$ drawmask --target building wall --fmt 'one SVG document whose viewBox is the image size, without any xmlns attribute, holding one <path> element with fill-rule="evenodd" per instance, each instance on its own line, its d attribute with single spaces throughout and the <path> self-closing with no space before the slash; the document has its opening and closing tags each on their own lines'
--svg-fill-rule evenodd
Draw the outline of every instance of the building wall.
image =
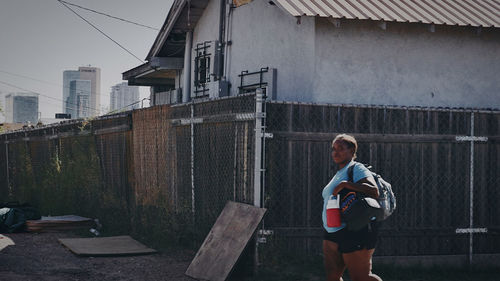
<svg viewBox="0 0 500 281">
<path fill-rule="evenodd" d="M 218 39 L 219 25 L 219 9 L 220 5 L 219 0 L 211 0 L 208 4 L 203 13 L 203 14 L 198 21 L 195 28 L 193 32 L 193 50 L 197 43 L 202 43 L 206 41 L 212 41 Z"/>
<path fill-rule="evenodd" d="M 479 36 L 476 28 L 441 26 L 436 26 L 435 32 L 430 32 L 425 24 L 387 23 L 387 30 L 380 29 L 375 22 L 365 21 L 343 21 L 338 29 L 325 19 L 316 19 L 316 31 L 314 88 L 310 91 L 313 95 L 305 95 L 302 101 L 356 104 L 455 107 L 500 108 L 500 83 L 498 77 L 500 70 L 500 30 L 483 29 Z"/>
<path fill-rule="evenodd" d="M 225 57 L 225 75 L 231 84 L 231 95 L 237 95 L 241 71 L 255 72 L 266 66 L 277 69 L 277 100 L 288 101 L 345 104 L 450 107 L 500 108 L 500 83 L 497 75 L 500 71 L 500 30 L 483 28 L 480 34 L 473 27 L 436 26 L 435 32 L 429 32 L 429 24 L 387 23 L 387 30 L 382 30 L 375 21 L 343 20 L 340 27 L 335 27 L 328 19 L 311 17 L 296 18 L 266 0 L 255 0 L 247 4 L 233 9 L 227 33 L 231 45 L 227 47 Z M 194 49 L 197 43 L 216 40 L 218 36 L 219 1 L 211 0 L 194 30 L 193 45 L 192 74 L 194 74 Z"/>
<path fill-rule="evenodd" d="M 227 76 L 232 85 L 231 95 L 236 95 L 240 84 L 239 74 L 246 69 L 250 72 L 258 71 L 263 67 L 277 68 L 277 100 L 303 100 L 305 95 L 310 95 L 313 88 L 314 66 L 314 58 L 315 54 L 314 43 L 315 38 L 314 29 L 314 18 L 303 17 L 300 24 L 297 24 L 297 19 L 287 14 L 277 7 L 263 0 L 256 0 L 248 4 L 239 7 L 233 10 L 229 37 L 233 44 L 228 49 Z"/>
<path fill-rule="evenodd" d="M 231 84 L 230 95 L 237 95 L 240 84 L 239 74 L 243 71 L 255 72 L 264 67 L 277 68 L 277 86 L 278 95 L 282 94 L 291 99 L 299 99 L 303 93 L 309 93 L 312 88 L 312 84 L 314 65 L 314 18 L 303 18 L 301 24 L 297 24 L 297 20 L 293 17 L 287 15 L 277 7 L 263 0 L 257 0 L 232 10 L 230 22 L 230 27 L 226 30 L 227 38 L 232 44 L 226 50 L 224 68 L 224 74 Z M 191 96 L 197 96 L 194 92 L 196 45 L 208 41 L 213 42 L 218 39 L 219 17 L 219 1 L 211 0 L 207 6 L 202 16 L 198 22 L 193 32 L 193 44 L 191 66 L 192 75 L 191 80 Z M 211 67 L 215 62 L 212 55 Z M 300 46 L 297 42 L 301 42 Z"/>
<path fill-rule="evenodd" d="M 203 13 L 203 14 L 198 21 L 193 31 L 193 35 L 191 61 L 191 96 L 194 97 L 198 94 L 195 93 L 196 87 L 194 86 L 195 76 L 195 57 L 197 56 L 196 51 L 197 44 L 203 43 L 207 41 L 211 42 L 210 46 L 213 51 L 214 47 L 214 41 L 218 40 L 219 28 L 219 11 L 220 5 L 219 1 L 210 0 L 208 4 Z M 210 62 L 212 67 L 215 62 L 213 55 Z"/>
</svg>

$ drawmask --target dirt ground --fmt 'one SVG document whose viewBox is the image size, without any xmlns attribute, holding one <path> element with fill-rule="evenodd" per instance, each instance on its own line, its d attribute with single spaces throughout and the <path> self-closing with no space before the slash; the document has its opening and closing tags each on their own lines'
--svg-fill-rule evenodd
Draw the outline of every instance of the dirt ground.
<svg viewBox="0 0 500 281">
<path fill-rule="evenodd" d="M 15 245 L 9 246 L 0 251 L 0 281 L 9 280 L 101 280 L 155 280 L 190 281 L 195 280 L 184 274 L 195 254 L 195 251 L 179 250 L 172 252 L 165 251 L 155 254 L 149 255 L 118 257 L 82 257 L 76 256 L 58 242 L 57 238 L 66 238 L 81 237 L 73 233 L 60 232 L 35 234 L 29 233 L 3 234 L 14 241 Z M 386 281 L 400 280 L 415 281 L 440 281 L 455 280 L 474 281 L 478 280 L 487 281 L 499 280 L 500 268 L 456 268 L 440 267 L 423 269 L 419 267 L 411 268 L 397 268 L 393 266 L 376 266 L 374 271 Z M 248 276 L 244 278 L 233 276 L 232 280 L 259 281 L 281 281 L 324 280 L 324 273 L 322 265 L 322 259 L 317 259 L 312 263 L 286 264 L 276 268 L 267 268 L 255 277 Z M 344 280 L 350 280 L 348 277 L 344 276 Z"/>
<path fill-rule="evenodd" d="M 177 251 L 173 253 L 164 252 L 148 255 L 117 257 L 82 257 L 76 256 L 58 242 L 57 238 L 68 238 L 79 237 L 74 234 L 61 232 L 59 233 L 42 233 L 38 234 L 26 233 L 3 234 L 13 240 L 15 245 L 9 246 L 0 251 L 0 280 L 105 280 L 170 280 L 175 281 L 194 280 L 184 274 L 195 253 L 188 251 Z"/>
</svg>

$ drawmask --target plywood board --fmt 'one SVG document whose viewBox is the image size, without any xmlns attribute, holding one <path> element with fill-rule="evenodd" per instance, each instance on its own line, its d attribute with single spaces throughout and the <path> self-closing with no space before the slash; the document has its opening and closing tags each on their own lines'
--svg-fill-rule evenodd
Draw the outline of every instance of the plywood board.
<svg viewBox="0 0 500 281">
<path fill-rule="evenodd" d="M 32 222 L 61 222 L 59 223 L 74 222 L 87 221 L 92 220 L 92 219 L 75 215 L 64 215 L 60 216 L 42 216 L 40 220 L 35 220 Z"/>
<path fill-rule="evenodd" d="M 228 202 L 216 221 L 196 255 L 187 270 L 186 275 L 197 279 L 206 280 L 221 281 L 226 279 L 262 219 L 266 209 L 259 208 L 245 204 L 233 202 Z"/>
<path fill-rule="evenodd" d="M 90 238 L 64 238 L 58 239 L 60 243 L 67 247 L 69 250 L 77 255 L 86 256 L 112 256 L 135 255 L 155 253 L 155 250 L 147 247 L 129 236 L 112 236 L 114 237 Z"/>
<path fill-rule="evenodd" d="M 73 215 L 66 215 L 62 216 L 50 216 L 48 217 L 42 216 L 40 220 L 26 220 L 26 227 L 29 232 L 40 232 L 45 231 L 45 232 L 75 229 L 88 227 L 92 227 L 94 224 L 93 220 L 89 218 Z"/>
</svg>

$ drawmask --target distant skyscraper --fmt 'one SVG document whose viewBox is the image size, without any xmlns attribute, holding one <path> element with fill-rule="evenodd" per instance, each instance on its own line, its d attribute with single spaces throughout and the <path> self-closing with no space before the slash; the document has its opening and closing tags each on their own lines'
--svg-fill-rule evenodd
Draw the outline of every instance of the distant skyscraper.
<svg viewBox="0 0 500 281">
<path fill-rule="evenodd" d="M 71 114 L 70 110 L 71 111 L 76 107 L 69 101 L 70 93 L 70 82 L 74 80 L 80 79 L 80 73 L 79 71 L 71 70 L 67 70 L 63 72 L 63 112 Z M 71 116 L 74 118 L 76 117 Z"/>
<path fill-rule="evenodd" d="M 36 124 L 38 121 L 38 111 L 39 107 L 38 94 L 32 93 L 10 93 L 5 98 L 5 113 L 6 123 L 29 123 Z"/>
<path fill-rule="evenodd" d="M 83 103 L 83 99 L 88 99 L 88 105 L 85 109 L 89 112 L 84 117 L 99 115 L 100 101 L 100 69 L 95 67 L 79 67 L 77 71 L 73 70 L 67 70 L 63 72 L 63 113 L 72 113 L 76 114 L 78 110 L 77 95 L 71 98 L 70 89 L 70 82 L 78 80 L 83 80 L 90 81 L 90 88 L 88 89 L 88 97 L 84 98 L 82 93 L 79 94 Z M 81 118 L 76 115 L 72 114 L 72 118 Z"/>
<path fill-rule="evenodd" d="M 5 100 L 4 93 L 0 92 L 0 123 L 6 122 L 5 121 Z"/>
<path fill-rule="evenodd" d="M 94 67 L 79 67 L 78 71 L 81 72 L 80 79 L 85 80 L 90 80 L 91 82 L 90 108 L 92 108 L 93 112 L 90 112 L 90 116 L 95 115 L 99 115 L 100 108 L 101 104 L 100 101 L 101 97 L 100 93 L 101 83 L 101 69 Z"/>
<path fill-rule="evenodd" d="M 115 85 L 111 87 L 110 102 L 110 111 L 117 110 L 129 110 L 134 109 L 139 107 L 139 103 L 129 106 L 133 103 L 139 101 L 139 87 L 135 86 L 128 86 L 126 81 Z"/>
<path fill-rule="evenodd" d="M 84 118 L 92 116 L 91 114 L 93 111 L 90 105 L 91 101 L 91 80 L 85 80 L 80 79 L 76 80 L 73 80 L 69 83 L 70 87 L 68 102 L 73 106 L 69 107 L 67 113 L 71 114 L 72 118 Z"/>
</svg>

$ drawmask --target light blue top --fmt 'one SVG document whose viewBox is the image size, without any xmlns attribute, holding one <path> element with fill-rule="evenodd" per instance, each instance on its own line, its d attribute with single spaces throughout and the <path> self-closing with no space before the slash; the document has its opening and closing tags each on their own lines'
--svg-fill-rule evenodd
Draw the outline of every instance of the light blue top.
<svg viewBox="0 0 500 281">
<path fill-rule="evenodd" d="M 326 231 L 330 233 L 335 232 L 344 228 L 346 223 L 342 223 L 340 227 L 328 227 L 326 217 L 326 208 L 329 197 L 332 195 L 334 189 L 340 182 L 344 181 L 348 181 L 348 168 L 353 165 L 354 165 L 355 161 L 350 161 L 346 166 L 339 170 L 331 180 L 324 188 L 322 192 L 322 196 L 324 201 L 322 214 L 323 226 Z M 371 172 L 362 164 L 359 164 L 354 167 L 353 172 L 353 181 L 356 182 L 364 178 L 371 176 Z"/>
</svg>

